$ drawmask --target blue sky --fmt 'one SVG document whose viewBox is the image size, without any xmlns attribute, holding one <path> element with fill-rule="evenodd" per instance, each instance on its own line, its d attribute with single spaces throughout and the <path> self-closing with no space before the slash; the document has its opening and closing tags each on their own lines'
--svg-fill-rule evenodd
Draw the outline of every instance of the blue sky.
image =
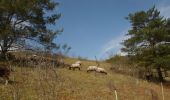
<svg viewBox="0 0 170 100">
<path fill-rule="evenodd" d="M 137 11 L 146 10 L 150 8 L 154 5 L 160 10 L 162 15 L 166 17 L 170 17 L 170 0 L 57 0 L 60 4 L 60 5 L 56 11 L 63 14 L 62 15 L 62 16 L 55 26 L 51 27 L 55 29 L 63 27 L 64 28 L 64 32 L 59 36 L 55 40 L 56 43 L 62 44 L 66 43 L 73 48 L 71 50 L 68 55 L 74 57 L 79 56 L 84 57 L 90 59 L 95 59 L 95 55 L 98 59 L 105 59 L 109 57 L 109 55 L 117 54 L 121 54 L 120 49 L 121 47 L 120 42 L 124 39 L 125 39 L 124 35 L 125 35 L 130 27 L 130 23 L 126 20 L 125 21 L 125 17 L 127 17 L 129 13 L 133 13 Z"/>
</svg>

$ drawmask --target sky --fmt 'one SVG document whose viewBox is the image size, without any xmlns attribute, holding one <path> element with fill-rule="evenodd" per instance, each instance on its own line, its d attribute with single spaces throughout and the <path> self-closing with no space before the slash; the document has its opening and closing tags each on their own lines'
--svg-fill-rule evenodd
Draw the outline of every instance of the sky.
<svg viewBox="0 0 170 100">
<path fill-rule="evenodd" d="M 97 57 L 97 59 L 103 60 L 108 58 L 112 55 L 119 54 L 125 54 L 120 51 L 120 50 L 122 46 L 120 43 L 125 39 L 126 39 L 125 35 L 130 28 L 131 27 L 129 21 L 124 18 L 127 17 L 129 13 L 134 13 L 138 11 L 145 10 L 147 10 L 155 5 L 158 10 L 160 10 L 162 16 L 165 16 L 166 18 L 170 17 L 170 0 L 55 0 L 60 3 L 59 7 L 56 10 L 56 12 L 61 13 L 62 17 L 58 20 L 55 26 L 51 26 L 51 28 L 55 29 L 64 28 L 64 30 L 61 35 L 56 38 L 55 42 L 59 44 L 68 44 L 72 48 L 69 53 L 68 55 L 72 57 L 76 57 L 81 56 L 79 57 L 87 58 L 93 60 Z"/>
</svg>

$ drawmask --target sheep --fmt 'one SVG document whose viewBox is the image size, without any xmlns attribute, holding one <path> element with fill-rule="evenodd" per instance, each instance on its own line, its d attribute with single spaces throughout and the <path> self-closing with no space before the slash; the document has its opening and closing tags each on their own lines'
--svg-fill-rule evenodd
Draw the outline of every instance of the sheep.
<svg viewBox="0 0 170 100">
<path fill-rule="evenodd" d="M 69 67 L 70 71 L 71 69 L 75 70 L 77 67 L 80 71 L 80 68 L 82 64 L 82 62 L 80 61 L 76 61 L 75 63 L 70 66 Z"/>
<path fill-rule="evenodd" d="M 87 68 L 87 72 L 92 71 L 96 71 L 97 67 L 98 66 L 90 66 Z"/>
<path fill-rule="evenodd" d="M 34 55 L 31 56 L 36 57 L 38 56 L 34 54 Z"/>
<path fill-rule="evenodd" d="M 80 68 L 81 64 L 79 63 L 74 63 L 76 64 L 71 64 L 73 65 L 69 66 L 70 71 L 71 69 L 75 70 L 77 67 L 80 71 Z"/>
<path fill-rule="evenodd" d="M 34 56 L 33 54 L 30 58 L 29 56 L 29 59 L 32 63 L 34 65 L 38 65 L 38 56 L 34 54 Z"/>
<path fill-rule="evenodd" d="M 9 80 L 10 70 L 5 64 L 0 64 L 0 77 L 2 77 L 5 81 L 6 79 L 5 85 L 7 85 Z"/>
<path fill-rule="evenodd" d="M 107 74 L 106 70 L 103 68 L 99 68 L 99 66 L 96 70 L 96 72 Z"/>
<path fill-rule="evenodd" d="M 90 66 L 87 68 L 87 72 L 91 71 L 95 71 L 99 73 L 102 73 L 107 74 L 106 70 L 103 68 L 102 68 L 95 66 Z"/>
<path fill-rule="evenodd" d="M 76 61 L 75 65 L 76 64 L 81 64 L 83 62 L 79 61 Z"/>
</svg>

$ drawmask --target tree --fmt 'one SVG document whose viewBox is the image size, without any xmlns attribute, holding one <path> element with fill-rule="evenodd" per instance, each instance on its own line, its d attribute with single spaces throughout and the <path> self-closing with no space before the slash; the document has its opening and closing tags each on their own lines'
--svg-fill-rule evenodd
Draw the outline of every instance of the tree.
<svg viewBox="0 0 170 100">
<path fill-rule="evenodd" d="M 129 57 L 133 59 L 133 61 L 134 61 L 139 64 L 146 67 L 147 68 L 156 68 L 158 73 L 159 79 L 160 81 L 164 81 L 164 79 L 162 75 L 161 68 L 166 68 L 164 69 L 170 68 L 170 63 L 169 65 L 170 59 L 170 20 L 168 19 L 163 18 L 165 17 L 160 16 L 160 12 L 154 7 L 146 11 L 140 11 L 133 14 L 129 14 L 129 15 L 126 19 L 130 21 L 132 27 L 131 28 L 128 32 L 127 35 L 130 37 L 122 43 L 124 46 L 122 49 L 123 52 L 127 52 Z"/>
<path fill-rule="evenodd" d="M 1 0 L 0 3 L 0 39 L 1 55 L 2 57 L 6 57 L 5 56 L 12 44 L 19 43 L 24 40 L 28 39 L 29 40 L 35 41 L 45 46 L 52 47 L 56 47 L 54 46 L 57 44 L 53 43 L 53 40 L 57 35 L 61 31 L 49 29 L 48 25 L 55 25 L 57 19 L 58 20 L 60 18 L 61 14 L 56 13 L 55 9 L 59 4 L 60 3 L 53 1 L 55 0 Z"/>
</svg>

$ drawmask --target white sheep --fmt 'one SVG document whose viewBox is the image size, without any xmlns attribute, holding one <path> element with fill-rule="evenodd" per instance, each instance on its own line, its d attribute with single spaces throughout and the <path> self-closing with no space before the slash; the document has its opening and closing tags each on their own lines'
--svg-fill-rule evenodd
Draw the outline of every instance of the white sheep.
<svg viewBox="0 0 170 100">
<path fill-rule="evenodd" d="M 98 66 L 90 66 L 87 68 L 87 72 L 92 71 L 96 71 L 97 67 Z"/>
<path fill-rule="evenodd" d="M 96 72 L 107 74 L 106 70 L 103 68 L 98 67 L 96 70 Z"/>
<path fill-rule="evenodd" d="M 82 62 L 80 61 L 76 61 L 75 64 L 82 64 Z"/>
<path fill-rule="evenodd" d="M 69 66 L 70 71 L 72 68 L 74 71 L 77 67 L 80 71 L 81 64 L 79 63 L 74 63 L 76 64 L 71 64 L 73 65 Z"/>
<path fill-rule="evenodd" d="M 38 56 L 34 54 L 34 55 L 31 56 L 36 57 Z"/>
<path fill-rule="evenodd" d="M 90 66 L 87 68 L 87 72 L 91 71 L 95 71 L 99 73 L 102 73 L 107 74 L 106 70 L 103 68 L 102 68 L 95 66 Z"/>
</svg>

